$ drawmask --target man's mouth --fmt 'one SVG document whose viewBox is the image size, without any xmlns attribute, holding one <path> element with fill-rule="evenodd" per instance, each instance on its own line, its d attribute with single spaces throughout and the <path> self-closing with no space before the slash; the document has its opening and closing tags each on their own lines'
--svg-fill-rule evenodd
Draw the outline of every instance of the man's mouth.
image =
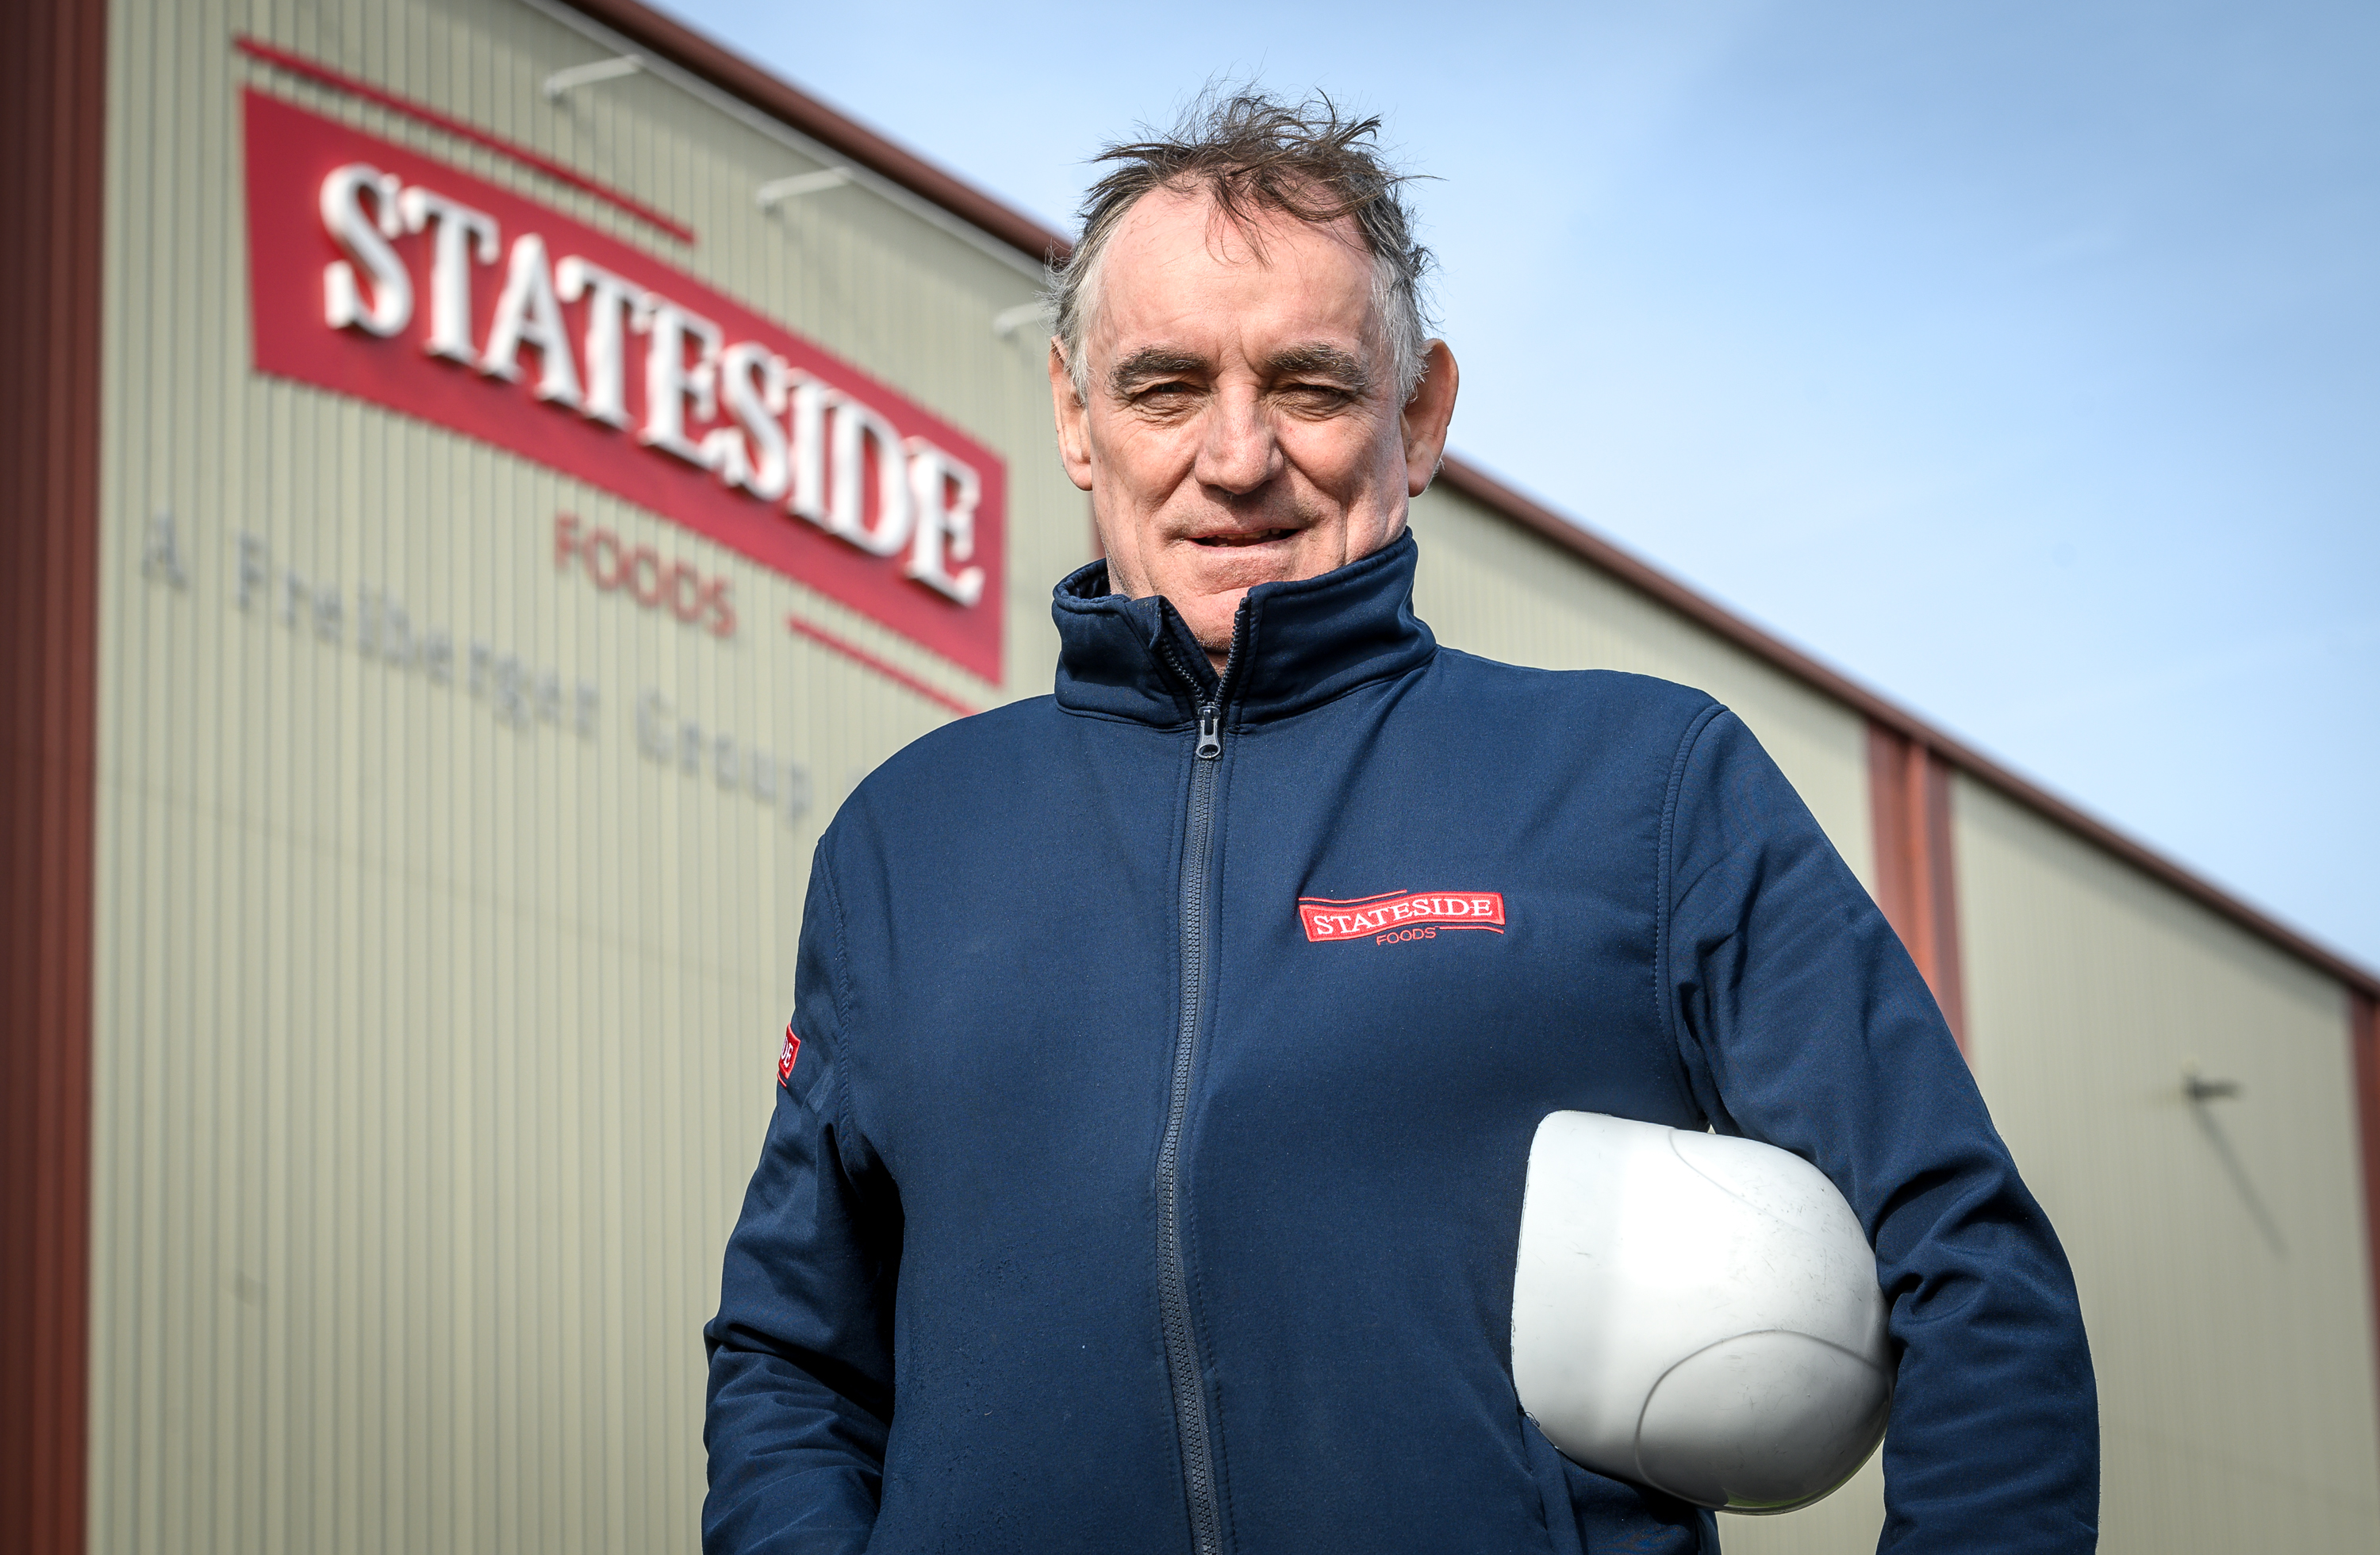
<svg viewBox="0 0 2380 1555">
<path fill-rule="evenodd" d="M 1265 544 L 1287 539 L 1296 532 L 1293 528 L 1279 528 L 1262 530 L 1194 537 L 1194 543 L 1211 548 L 1238 548 Z"/>
</svg>

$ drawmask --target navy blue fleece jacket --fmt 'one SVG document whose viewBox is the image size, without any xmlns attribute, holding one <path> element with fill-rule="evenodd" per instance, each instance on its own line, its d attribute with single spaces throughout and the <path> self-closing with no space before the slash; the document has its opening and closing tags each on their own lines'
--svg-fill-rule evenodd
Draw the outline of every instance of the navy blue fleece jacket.
<svg viewBox="0 0 2380 1555">
<path fill-rule="evenodd" d="M 2083 1550 L 2095 1543 L 2097 1449 L 2093 1379 L 2070 1271 L 1920 978 L 1886 922 L 1742 723 L 1703 694 L 1642 676 L 1522 670 L 1441 648 L 1411 611 L 1411 537 L 1330 575 L 1250 591 L 1220 682 L 1171 606 L 1111 595 L 1097 565 L 1060 585 L 1057 693 L 958 722 L 906 747 L 855 792 L 818 846 L 800 941 L 792 1060 L 734 1238 L 710 1345 L 705 1549 L 715 1553 L 1183 1551 L 1192 1555 L 1715 1550 L 1710 1514 L 1567 1463 L 1521 1414 L 1509 1371 L 1510 1304 L 1526 1152 L 1543 1116 L 1568 1108 L 1756 1136 L 1812 1160 L 1844 1191 L 1875 1244 L 1900 1356 L 1883 1548 L 1898 1553 Z"/>
</svg>

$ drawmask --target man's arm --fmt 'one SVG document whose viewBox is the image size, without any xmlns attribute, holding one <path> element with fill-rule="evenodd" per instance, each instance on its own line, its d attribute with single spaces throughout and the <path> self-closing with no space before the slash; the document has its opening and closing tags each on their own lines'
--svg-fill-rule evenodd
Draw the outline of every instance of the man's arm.
<svg viewBox="0 0 2380 1555">
<path fill-rule="evenodd" d="M 710 1488 L 702 1513 L 705 1555 L 856 1555 L 868 1541 L 878 1510 L 886 1435 L 892 1411 L 892 1325 L 902 1233 L 897 1196 L 880 1162 L 851 1123 L 846 1081 L 848 989 L 843 988 L 839 908 L 822 849 L 814 863 L 797 966 L 794 1048 L 762 1152 L 725 1256 L 721 1311 L 704 1331 L 710 1360 L 705 1438 L 710 1456 Z"/>
<path fill-rule="evenodd" d="M 2095 1384 L 2071 1273 L 2046 1218 L 2022 1181 L 1931 994 L 1893 931 L 1755 740 L 1733 714 L 1715 709 L 1697 723 L 1679 752 L 1663 852 L 1663 997 L 1701 1105 L 1718 1128 L 1778 1144 L 1818 1164 L 1846 1195 L 1874 1245 L 1900 1363 L 1885 1457 L 1888 1517 L 1879 1549 L 1896 1555 L 1937 1551 L 2082 1551 L 2095 1548 L 2098 1450 Z"/>
</svg>

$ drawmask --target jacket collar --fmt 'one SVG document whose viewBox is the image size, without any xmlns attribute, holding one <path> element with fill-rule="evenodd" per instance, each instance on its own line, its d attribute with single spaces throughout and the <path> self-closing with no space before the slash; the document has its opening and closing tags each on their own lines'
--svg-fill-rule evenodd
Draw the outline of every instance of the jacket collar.
<svg viewBox="0 0 2380 1555">
<path fill-rule="evenodd" d="M 1257 585 L 1239 605 L 1228 684 L 1220 686 L 1223 717 L 1232 725 L 1286 717 L 1322 704 L 1366 682 L 1400 675 L 1427 662 L 1436 650 L 1435 637 L 1414 614 L 1410 599 L 1418 550 L 1409 530 L 1378 553 L 1313 578 Z M 1196 721 L 1198 703 L 1218 699 L 1219 683 L 1207 657 L 1171 602 L 1160 597 L 1136 600 L 1111 592 L 1106 563 L 1099 560 L 1073 573 L 1056 587 L 1051 609 L 1062 640 L 1055 699 L 1068 711 L 1106 714 L 1168 727 Z"/>
</svg>

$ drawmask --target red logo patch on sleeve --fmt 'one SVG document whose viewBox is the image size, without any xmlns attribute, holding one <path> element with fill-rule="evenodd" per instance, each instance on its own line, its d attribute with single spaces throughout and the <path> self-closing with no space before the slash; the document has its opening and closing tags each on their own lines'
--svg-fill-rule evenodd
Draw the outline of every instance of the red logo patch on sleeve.
<svg viewBox="0 0 2380 1555">
<path fill-rule="evenodd" d="M 800 1040 L 789 1025 L 786 1032 L 778 1066 L 778 1077 L 780 1085 L 788 1087 L 801 1044 Z"/>
</svg>

